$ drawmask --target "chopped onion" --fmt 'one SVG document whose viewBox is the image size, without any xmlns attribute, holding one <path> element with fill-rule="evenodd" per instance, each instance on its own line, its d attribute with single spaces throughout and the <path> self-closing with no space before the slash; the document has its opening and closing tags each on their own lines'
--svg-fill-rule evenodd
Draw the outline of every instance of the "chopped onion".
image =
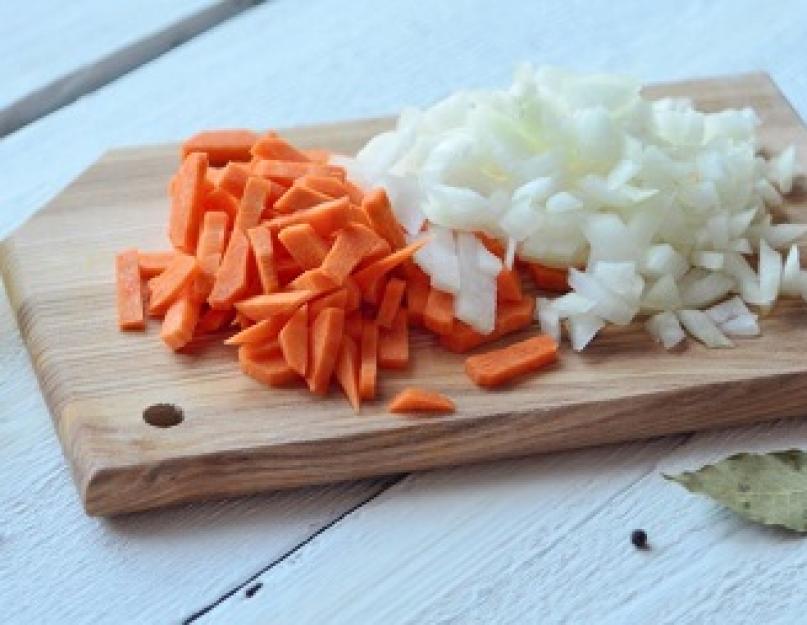
<svg viewBox="0 0 807 625">
<path fill-rule="evenodd" d="M 652 337 L 663 345 L 665 349 L 671 349 L 680 343 L 686 336 L 676 315 L 669 311 L 665 311 L 652 316 L 645 322 L 645 327 Z"/>
<path fill-rule="evenodd" d="M 594 302 L 582 296 L 575 292 L 570 292 L 556 299 L 552 302 L 552 306 L 562 320 L 577 315 L 582 315 L 591 311 L 594 306 Z"/>
<path fill-rule="evenodd" d="M 603 320 L 595 315 L 590 313 L 584 313 L 569 317 L 568 322 L 570 340 L 574 351 L 582 351 L 596 335 L 605 324 Z"/>
<path fill-rule="evenodd" d="M 698 340 L 708 347 L 719 348 L 733 347 L 733 343 L 728 339 L 705 313 L 699 310 L 690 310 L 678 310 L 678 318 L 689 333 Z"/>
<path fill-rule="evenodd" d="M 803 275 L 801 270 L 800 255 L 798 246 L 794 244 L 790 248 L 783 267 L 781 278 L 781 293 L 788 296 L 797 297 L 801 294 L 803 281 Z"/>
<path fill-rule="evenodd" d="M 559 344 L 561 340 L 561 331 L 560 318 L 558 312 L 554 308 L 550 299 L 538 298 L 536 301 L 536 310 L 535 315 L 540 325 L 541 332 L 550 336 Z"/>
<path fill-rule="evenodd" d="M 771 248 L 765 240 L 760 241 L 759 260 L 759 275 L 761 296 L 764 302 L 771 304 L 777 299 L 779 293 L 782 271 L 782 263 L 781 254 Z"/>
</svg>

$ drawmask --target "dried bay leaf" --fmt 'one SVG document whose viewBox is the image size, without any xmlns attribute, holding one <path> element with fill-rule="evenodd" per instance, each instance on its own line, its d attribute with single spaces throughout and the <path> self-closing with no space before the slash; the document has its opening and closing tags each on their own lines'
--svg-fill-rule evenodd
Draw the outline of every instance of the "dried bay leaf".
<svg viewBox="0 0 807 625">
<path fill-rule="evenodd" d="M 706 495 L 745 518 L 758 523 L 784 527 L 797 532 L 807 532 L 807 452 L 795 449 L 761 454 L 751 453 L 739 453 L 726 458 L 713 465 L 707 465 L 693 472 L 684 472 L 676 476 L 664 475 L 666 479 L 677 482 L 693 493 Z"/>
</svg>

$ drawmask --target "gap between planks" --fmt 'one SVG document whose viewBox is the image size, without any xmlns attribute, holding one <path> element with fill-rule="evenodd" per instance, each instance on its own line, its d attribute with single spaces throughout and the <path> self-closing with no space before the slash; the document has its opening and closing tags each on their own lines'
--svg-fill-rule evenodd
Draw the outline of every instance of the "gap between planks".
<svg viewBox="0 0 807 625">
<path fill-rule="evenodd" d="M 52 81 L 19 98 L 0 110 L 0 139 L 100 88 L 194 38 L 227 20 L 266 0 L 221 0 L 212 5 L 196 12 L 158 31 L 145 36 L 90 63 Z"/>
</svg>

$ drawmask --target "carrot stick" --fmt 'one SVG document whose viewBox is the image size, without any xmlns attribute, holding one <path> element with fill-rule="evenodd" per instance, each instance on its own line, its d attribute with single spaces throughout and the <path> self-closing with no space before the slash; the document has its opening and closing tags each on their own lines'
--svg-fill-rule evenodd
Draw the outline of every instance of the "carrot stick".
<svg viewBox="0 0 807 625">
<path fill-rule="evenodd" d="M 362 295 L 358 286 L 351 276 L 344 281 L 344 287 L 346 290 L 347 296 L 345 306 L 345 310 L 349 313 L 358 310 L 361 304 Z"/>
<path fill-rule="evenodd" d="M 241 346 L 238 351 L 239 363 L 242 371 L 247 375 L 258 381 L 273 387 L 289 385 L 299 379 L 298 375 L 286 362 L 281 354 L 258 357 L 252 353 L 245 346 Z"/>
<path fill-rule="evenodd" d="M 248 229 L 247 233 L 256 263 L 260 282 L 263 293 L 271 293 L 279 289 L 279 281 L 275 265 L 275 258 L 272 237 L 268 229 L 263 226 Z"/>
<path fill-rule="evenodd" d="M 284 161 L 303 162 L 309 162 L 310 160 L 305 154 L 291 145 L 280 137 L 274 132 L 270 132 L 256 140 L 251 150 L 251 154 L 258 158 Z"/>
<path fill-rule="evenodd" d="M 253 360 L 261 360 L 272 359 L 279 356 L 285 364 L 285 360 L 282 356 L 282 352 L 278 340 L 276 339 L 266 341 L 259 343 L 248 343 L 239 346 L 239 351 Z M 298 379 L 295 373 L 296 380 Z"/>
<path fill-rule="evenodd" d="M 160 332 L 161 339 L 174 351 L 181 349 L 193 338 L 194 332 L 199 316 L 199 304 L 191 288 L 186 288 L 179 298 L 172 303 L 166 313 Z"/>
<path fill-rule="evenodd" d="M 259 223 L 263 212 L 271 189 L 270 185 L 267 181 L 257 177 L 250 177 L 247 182 L 244 191 L 234 223 L 234 228 L 239 229 L 245 232 L 249 229 L 256 227 Z"/>
<path fill-rule="evenodd" d="M 236 309 L 254 321 L 259 321 L 279 314 L 290 313 L 309 300 L 317 294 L 310 291 L 301 291 L 279 292 L 255 296 L 235 303 Z"/>
<path fill-rule="evenodd" d="M 477 385 L 490 388 L 500 386 L 523 374 L 534 371 L 554 363 L 557 359 L 557 353 L 558 347 L 554 339 L 546 335 L 539 335 L 516 343 L 504 348 L 468 357 L 465 362 L 466 373 Z"/>
<path fill-rule="evenodd" d="M 531 297 L 526 297 L 519 302 L 509 303 L 502 303 L 498 304 L 496 321 L 494 331 L 488 335 L 482 335 L 463 323 L 456 320 L 451 333 L 440 337 L 440 342 L 442 346 L 453 352 L 462 353 L 516 331 L 532 325 L 535 305 L 535 299 Z"/>
<path fill-rule="evenodd" d="M 306 223 L 312 226 L 321 236 L 326 237 L 333 232 L 342 228 L 350 223 L 350 206 L 347 198 L 339 198 L 322 204 L 287 215 L 278 216 L 271 219 L 267 222 L 272 231 L 279 231 L 292 225 Z"/>
<path fill-rule="evenodd" d="M 403 248 L 406 244 L 403 231 L 392 211 L 386 192 L 383 188 L 379 187 L 364 196 L 361 206 L 369 218 L 375 231 L 379 233 L 390 245 L 394 251 Z"/>
<path fill-rule="evenodd" d="M 359 367 L 359 353 L 355 340 L 346 334 L 342 336 L 342 342 L 340 346 L 334 373 L 339 383 L 343 389 L 355 413 L 359 413 L 361 400 L 358 387 Z"/>
<path fill-rule="evenodd" d="M 287 285 L 287 288 L 296 291 L 305 291 L 313 293 L 316 296 L 328 292 L 337 288 L 338 286 L 330 275 L 318 268 L 305 271 Z"/>
<path fill-rule="evenodd" d="M 143 330 L 145 326 L 145 318 L 138 253 L 135 249 L 128 249 L 116 255 L 116 278 L 118 325 L 121 330 Z"/>
<path fill-rule="evenodd" d="M 388 281 L 385 288 L 383 297 L 379 307 L 376 319 L 378 324 L 383 328 L 391 328 L 394 320 L 398 312 L 404 292 L 406 288 L 406 281 L 397 278 L 393 278 Z"/>
<path fill-rule="evenodd" d="M 220 188 L 216 188 L 205 195 L 203 199 L 204 212 L 224 212 L 228 215 L 230 224 L 233 223 L 237 214 L 239 205 L 239 200 L 229 192 Z"/>
<path fill-rule="evenodd" d="M 326 195 L 333 199 L 339 198 L 344 196 L 349 195 L 348 190 L 345 183 L 336 178 L 325 176 L 307 174 L 297 180 L 296 183 Z"/>
<path fill-rule="evenodd" d="M 363 225 L 369 229 L 373 228 L 371 221 L 364 210 L 358 205 L 351 203 L 350 208 L 350 220 L 355 223 Z M 389 244 L 387 244 L 388 249 L 386 253 L 389 253 Z"/>
<path fill-rule="evenodd" d="M 427 299 L 426 305 L 423 311 L 422 318 L 423 324 L 426 328 L 439 335 L 444 335 L 449 334 L 452 330 L 454 322 L 454 296 L 450 293 L 445 292 L 432 288 Z"/>
<path fill-rule="evenodd" d="M 428 241 L 425 239 L 421 239 L 401 249 L 393 252 L 387 256 L 356 272 L 353 276 L 365 297 L 371 303 L 376 303 L 367 297 L 372 297 L 373 292 L 377 293 L 379 280 L 393 269 L 413 256 L 415 252 L 421 248 Z"/>
<path fill-rule="evenodd" d="M 278 334 L 278 341 L 285 359 L 291 368 L 301 376 L 305 376 L 307 372 L 309 353 L 309 341 L 308 337 L 309 325 L 308 304 L 303 304 L 294 313 Z"/>
<path fill-rule="evenodd" d="M 249 279 L 250 247 L 246 235 L 239 229 L 235 229 L 231 234 L 226 250 L 215 276 L 213 286 L 207 301 L 212 309 L 226 309 L 231 307 L 235 301 L 242 297 L 248 289 Z"/>
<path fill-rule="evenodd" d="M 243 163 L 229 162 L 223 169 L 220 175 L 217 187 L 229 193 L 237 199 L 241 198 L 250 173 L 249 165 Z"/>
<path fill-rule="evenodd" d="M 189 255 L 178 253 L 167 267 L 164 272 L 148 281 L 149 295 L 149 315 L 160 315 L 165 313 L 170 305 L 177 299 L 184 288 L 191 283 L 199 269 L 195 258 Z"/>
<path fill-rule="evenodd" d="M 453 401 L 447 397 L 439 393 L 413 387 L 410 387 L 403 390 L 396 395 L 390 403 L 388 407 L 389 412 L 396 413 L 419 413 L 442 414 L 449 414 L 455 412 L 455 405 Z"/>
<path fill-rule="evenodd" d="M 354 312 L 347 314 L 345 320 L 345 334 L 354 339 L 357 343 L 361 343 L 362 329 L 364 323 L 364 319 L 360 311 L 354 311 Z"/>
<path fill-rule="evenodd" d="M 359 224 L 352 223 L 339 230 L 333 245 L 323 261 L 321 267 L 324 272 L 333 277 L 336 284 L 343 284 L 345 280 L 366 256 L 379 250 L 385 249 L 386 243 L 371 229 Z"/>
<path fill-rule="evenodd" d="M 359 378 L 359 390 L 361 399 L 369 400 L 375 398 L 376 388 L 378 348 L 378 327 L 376 323 L 372 321 L 365 321 L 362 325 L 362 332 L 360 348 L 361 360 Z"/>
<path fill-rule="evenodd" d="M 476 236 L 490 252 L 501 259 L 504 257 L 506 249 L 503 243 L 497 239 L 483 232 L 476 232 Z"/>
<path fill-rule="evenodd" d="M 364 196 L 364 191 L 359 187 L 350 181 L 345 178 L 344 183 L 351 203 L 358 206 L 361 206 Z"/>
<path fill-rule="evenodd" d="M 247 161 L 251 158 L 250 149 L 259 136 L 250 130 L 238 129 L 227 129 L 225 130 L 205 131 L 197 133 L 188 139 L 182 144 L 181 155 L 183 159 L 191 152 L 204 152 L 208 157 L 210 164 L 218 166 L 223 165 L 230 161 Z"/>
<path fill-rule="evenodd" d="M 202 198 L 204 191 L 205 174 L 208 164 L 206 155 L 202 153 L 192 153 L 183 162 L 179 170 L 172 197 L 168 234 L 172 244 L 176 249 L 190 254 L 194 253 L 203 210 Z"/>
<path fill-rule="evenodd" d="M 225 340 L 224 344 L 231 345 L 258 344 L 273 340 L 277 338 L 279 333 L 286 324 L 290 318 L 292 313 L 289 312 L 273 315 L 241 330 L 241 331 Z"/>
<path fill-rule="evenodd" d="M 331 307 L 336 308 L 345 309 L 347 301 L 347 289 L 340 288 L 336 290 L 312 300 L 309 306 L 309 313 L 311 318 L 315 318 L 323 309 Z"/>
<path fill-rule="evenodd" d="M 396 314 L 390 329 L 381 329 L 379 333 L 378 354 L 378 366 L 386 369 L 405 369 L 409 362 L 409 335 L 406 309 L 400 308 Z"/>
<path fill-rule="evenodd" d="M 176 255 L 175 251 L 155 252 L 144 252 L 140 251 L 138 254 L 138 261 L 139 271 L 141 278 L 148 279 L 158 275 L 164 271 Z"/>
<path fill-rule="evenodd" d="M 568 281 L 568 270 L 550 267 L 537 263 L 526 263 L 531 274 L 536 287 L 541 289 L 558 292 L 565 292 L 569 290 Z"/>
<path fill-rule="evenodd" d="M 519 276 L 517 272 L 503 267 L 497 277 L 497 300 L 500 302 L 520 302 L 523 297 Z"/>
<path fill-rule="evenodd" d="M 275 266 L 279 282 L 281 286 L 285 286 L 299 276 L 303 271 L 301 267 L 297 264 L 293 258 L 285 257 L 280 258 L 276 258 Z M 280 252 L 277 248 L 283 246 L 275 246 L 275 252 Z"/>
<path fill-rule="evenodd" d="M 285 228 L 279 231 L 277 235 L 278 239 L 300 267 L 304 269 L 312 269 L 320 266 L 328 252 L 328 246 L 309 223 L 300 223 Z"/>
<path fill-rule="evenodd" d="M 279 160 L 260 160 L 255 162 L 252 168 L 253 175 L 269 178 L 285 186 L 290 186 L 296 179 L 308 174 L 337 177 L 342 181 L 345 177 L 345 172 L 343 168 L 315 163 L 309 163 Z"/>
<path fill-rule="evenodd" d="M 219 331 L 226 326 L 233 319 L 233 313 L 229 310 L 216 310 L 208 308 L 200 317 L 194 330 L 194 335 L 203 335 Z"/>
<path fill-rule="evenodd" d="M 196 253 L 199 270 L 195 283 L 194 296 L 198 302 L 206 300 L 212 289 L 216 273 L 220 265 L 226 242 L 229 217 L 223 212 L 206 212 L 204 217 Z"/>
<path fill-rule="evenodd" d="M 413 263 L 408 263 L 404 266 L 407 277 L 407 304 L 410 323 L 417 325 L 422 325 L 422 315 L 431 289 L 429 276 Z"/>
<path fill-rule="evenodd" d="M 334 199 L 325 194 L 310 188 L 302 184 L 298 180 L 274 203 L 273 207 L 276 212 L 283 214 L 291 213 L 311 207 Z"/>
<path fill-rule="evenodd" d="M 310 390 L 317 394 L 326 394 L 334 370 L 344 330 L 344 311 L 336 308 L 326 308 L 314 319 L 310 333 L 310 364 L 307 379 Z"/>
<path fill-rule="evenodd" d="M 330 158 L 331 154 L 328 150 L 317 148 L 311 148 L 313 149 L 300 150 L 310 161 L 318 163 L 327 163 Z"/>
</svg>

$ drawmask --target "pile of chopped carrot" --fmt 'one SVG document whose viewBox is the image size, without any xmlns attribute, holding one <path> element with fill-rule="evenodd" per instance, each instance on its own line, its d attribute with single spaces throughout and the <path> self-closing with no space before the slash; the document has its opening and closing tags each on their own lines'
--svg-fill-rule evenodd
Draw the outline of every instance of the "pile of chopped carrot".
<svg viewBox="0 0 807 625">
<path fill-rule="evenodd" d="M 242 372 L 270 386 L 305 383 L 313 394 L 325 395 L 336 381 L 357 413 L 362 402 L 376 399 L 379 369 L 406 369 L 410 364 L 409 328 L 416 325 L 436 333 L 445 349 L 463 353 L 532 324 L 535 300 L 522 293 L 518 272 L 504 268 L 498 279 L 499 302 L 494 333 L 483 336 L 453 317 L 453 295 L 432 288 L 428 277 L 411 259 L 425 241 L 408 244 L 383 188 L 365 192 L 347 179 L 343 168 L 329 164 L 327 151 L 298 149 L 273 132 L 260 136 L 246 129 L 202 132 L 182 144 L 181 165 L 169 184 L 171 206 L 167 232 L 172 251 L 147 252 L 131 249 L 118 253 L 116 266 L 119 327 L 123 330 L 144 330 L 147 315 L 162 319 L 161 338 L 172 350 L 180 350 L 198 336 L 232 329 L 225 343 L 236 347 Z M 482 386 L 494 386 L 554 361 L 558 346 L 542 335 L 485 359 L 485 354 L 470 357 L 465 365 L 470 378 Z M 453 401 L 437 393 L 410 387 L 391 402 L 391 412 L 452 413 Z M 536 285 L 555 290 L 566 289 L 565 273 L 531 265 Z M 496 241 L 482 239 L 494 253 L 503 254 Z"/>
</svg>

